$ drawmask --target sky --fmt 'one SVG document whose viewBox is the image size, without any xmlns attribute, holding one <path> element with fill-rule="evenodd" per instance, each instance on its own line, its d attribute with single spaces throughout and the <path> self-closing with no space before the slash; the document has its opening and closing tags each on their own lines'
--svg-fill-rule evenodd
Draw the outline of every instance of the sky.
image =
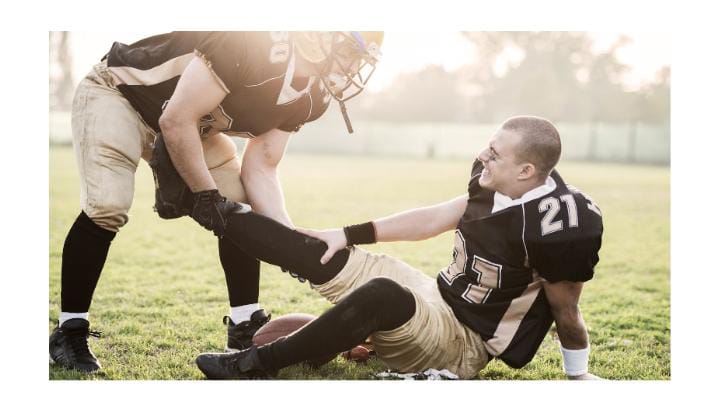
<svg viewBox="0 0 720 407">
<path fill-rule="evenodd" d="M 383 54 L 382 59 L 369 85 L 369 91 L 379 91 L 387 87 L 397 75 L 406 72 L 417 71 L 430 64 L 441 65 L 449 72 L 475 60 L 474 48 L 458 31 L 416 32 L 402 32 L 386 31 L 382 50 Z M 628 88 L 635 88 L 644 82 L 653 80 L 658 70 L 663 66 L 671 64 L 671 37 L 669 33 L 646 32 L 592 32 L 592 36 L 595 40 L 595 51 L 601 51 L 606 49 L 622 34 L 631 38 L 632 42 L 618 51 L 618 59 L 632 67 L 625 79 Z M 115 31 L 93 32 L 82 31 L 72 33 L 71 44 L 74 54 L 74 75 L 76 82 L 108 51 L 113 41 L 129 43 L 157 33 L 148 31 Z"/>
</svg>

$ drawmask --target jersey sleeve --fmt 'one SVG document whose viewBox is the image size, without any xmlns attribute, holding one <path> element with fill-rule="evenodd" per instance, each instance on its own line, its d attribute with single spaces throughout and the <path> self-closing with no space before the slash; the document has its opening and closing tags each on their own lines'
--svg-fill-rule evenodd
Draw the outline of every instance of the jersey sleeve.
<svg viewBox="0 0 720 407">
<path fill-rule="evenodd" d="M 574 193 L 579 218 L 578 227 L 565 227 L 560 231 L 546 235 L 538 234 L 534 242 L 529 242 L 528 251 L 530 264 L 542 277 L 551 283 L 560 281 L 583 282 L 593 279 L 595 266 L 599 260 L 599 251 L 601 247 L 603 227 L 601 214 L 593 202 L 581 193 Z M 558 215 L 564 225 L 570 223 L 561 210 Z"/>
<path fill-rule="evenodd" d="M 206 35 L 198 44 L 195 51 L 196 55 L 200 56 L 211 70 L 220 84 L 226 92 L 230 93 L 244 85 L 247 74 L 247 69 L 245 69 L 247 62 L 247 41 L 243 32 L 211 32 Z"/>
<path fill-rule="evenodd" d="M 597 238 L 578 240 L 560 243 L 545 244 L 541 250 L 536 253 L 534 261 L 532 265 L 544 279 L 552 283 L 560 281 L 583 282 L 588 281 L 594 277 L 594 268 L 599 260 L 598 252 L 601 244 L 599 235 Z"/>
<path fill-rule="evenodd" d="M 313 84 L 309 95 L 309 99 L 304 97 L 300 108 L 295 109 L 294 114 L 286 121 L 278 127 L 281 131 L 296 132 L 306 123 L 316 120 L 326 112 L 330 104 L 330 99 L 319 80 Z"/>
</svg>

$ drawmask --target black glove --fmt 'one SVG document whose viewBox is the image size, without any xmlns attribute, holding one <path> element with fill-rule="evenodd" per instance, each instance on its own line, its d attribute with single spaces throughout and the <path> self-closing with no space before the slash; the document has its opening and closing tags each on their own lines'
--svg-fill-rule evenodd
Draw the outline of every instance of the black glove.
<svg viewBox="0 0 720 407">
<path fill-rule="evenodd" d="M 193 205 L 193 194 L 175 168 L 165 145 L 162 134 L 158 133 L 154 144 L 152 158 L 149 163 L 152 170 L 155 182 L 155 202 L 154 209 L 162 219 L 172 219 L 182 217 L 191 213 Z"/>
<path fill-rule="evenodd" d="M 193 207 L 190 216 L 202 226 L 208 230 L 211 230 L 217 237 L 223 237 L 227 223 L 228 216 L 236 213 L 238 214 L 247 213 L 251 211 L 250 205 L 229 201 L 221 195 L 217 189 L 202 191 L 193 194 Z"/>
</svg>

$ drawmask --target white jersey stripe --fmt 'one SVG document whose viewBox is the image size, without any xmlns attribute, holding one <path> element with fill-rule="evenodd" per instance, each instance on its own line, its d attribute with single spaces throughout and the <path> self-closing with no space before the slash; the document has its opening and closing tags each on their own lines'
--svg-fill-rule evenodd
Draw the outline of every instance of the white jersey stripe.
<svg viewBox="0 0 720 407">
<path fill-rule="evenodd" d="M 108 70 L 111 74 L 117 85 L 121 84 L 132 85 L 151 86 L 181 75 L 194 57 L 194 53 L 189 53 L 170 59 L 164 63 L 147 70 L 143 70 L 127 66 L 108 67 Z"/>
<path fill-rule="evenodd" d="M 529 284 L 528 286 L 520 296 L 512 300 L 510 305 L 503 316 L 496 329 L 492 338 L 485 342 L 486 349 L 491 355 L 496 356 L 503 353 L 514 337 L 524 317 L 530 309 L 538 295 L 542 286 L 542 279 L 538 279 Z"/>
</svg>

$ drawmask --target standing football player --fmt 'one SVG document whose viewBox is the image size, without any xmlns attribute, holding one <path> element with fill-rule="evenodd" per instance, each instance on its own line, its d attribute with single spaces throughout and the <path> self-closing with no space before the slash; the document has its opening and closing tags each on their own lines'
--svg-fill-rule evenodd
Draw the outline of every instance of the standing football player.
<svg viewBox="0 0 720 407">
<path fill-rule="evenodd" d="M 258 306 L 259 261 L 234 248 L 228 240 L 222 238 L 225 214 L 242 207 L 235 202 L 249 202 L 255 211 L 292 228 L 276 171 L 290 137 L 305 123 L 319 118 L 326 110 L 332 97 L 338 101 L 349 131 L 353 132 L 343 103 L 362 91 L 379 58 L 382 32 L 175 32 L 147 38 L 130 45 L 116 43 L 78 86 L 72 108 L 72 129 L 81 187 L 81 211 L 66 237 L 62 253 L 61 304 L 59 323 L 50 336 L 50 359 L 65 367 L 90 372 L 102 367 L 88 346 L 89 327 L 88 310 L 112 241 L 121 227 L 126 224 L 133 197 L 135 172 L 141 159 L 170 162 L 189 191 L 177 207 L 218 236 L 219 253 L 228 288 L 231 314 L 223 320 L 228 324 L 227 350 L 240 350 L 250 346 L 252 336 L 270 317 Z M 249 138 L 241 161 L 230 136 Z M 162 168 L 154 168 L 156 181 L 168 179 Z M 162 217 L 166 203 L 159 199 L 155 206 Z M 155 198 L 167 196 L 161 182 Z"/>
<path fill-rule="evenodd" d="M 523 115 L 505 121 L 473 164 L 467 194 L 437 205 L 410 210 L 359 225 L 321 231 L 304 231 L 309 237 L 246 209 L 230 216 L 225 235 L 251 256 L 300 272 L 320 294 L 336 305 L 297 332 L 260 348 L 254 346 L 235 354 L 201 354 L 195 362 L 207 378 L 237 378 L 270 377 L 286 366 L 352 348 L 370 336 L 380 359 L 394 370 L 416 373 L 430 368 L 450 370 L 462 378 L 473 378 L 494 357 L 516 369 L 530 362 L 554 320 L 560 340 L 565 372 L 570 379 L 596 379 L 587 369 L 590 351 L 588 334 L 578 305 L 584 282 L 592 279 L 603 232 L 601 211 L 589 197 L 566 183 L 554 168 L 560 158 L 561 142 L 555 126 L 545 119 Z M 423 240 L 451 230 L 456 230 L 451 263 L 434 279 L 392 257 L 372 254 L 353 245 L 379 242 Z"/>
</svg>

